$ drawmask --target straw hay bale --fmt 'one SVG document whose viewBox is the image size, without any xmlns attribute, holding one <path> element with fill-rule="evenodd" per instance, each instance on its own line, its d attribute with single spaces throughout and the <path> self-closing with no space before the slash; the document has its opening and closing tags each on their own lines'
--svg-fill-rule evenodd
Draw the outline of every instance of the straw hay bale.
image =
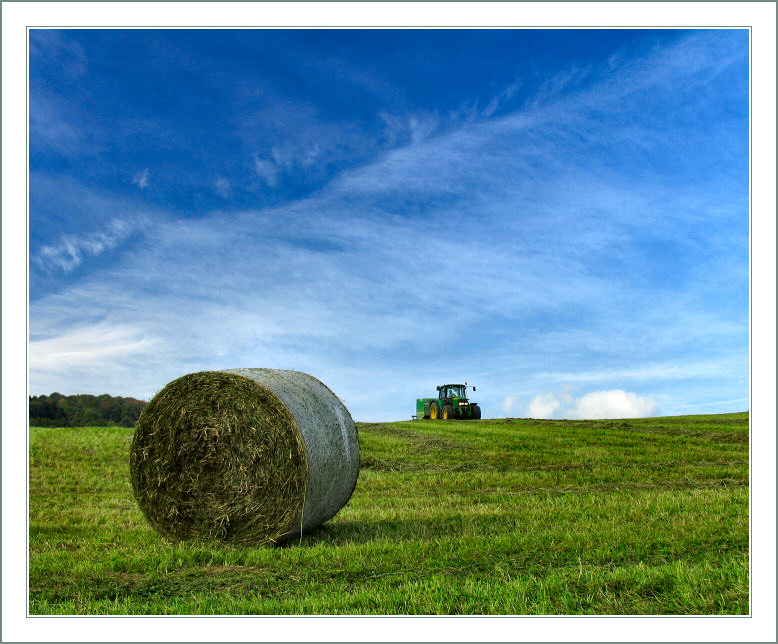
<svg viewBox="0 0 778 644">
<path fill-rule="evenodd" d="M 212 539 L 236 543 L 274 543 L 300 534 L 331 519 L 348 501 L 356 485 L 359 465 L 359 451 L 356 428 L 348 410 L 332 391 L 315 378 L 302 372 L 267 369 L 235 369 L 188 374 L 166 385 L 145 407 L 135 429 L 130 458 L 130 473 L 135 496 L 146 518 L 160 533 L 171 540 Z"/>
</svg>

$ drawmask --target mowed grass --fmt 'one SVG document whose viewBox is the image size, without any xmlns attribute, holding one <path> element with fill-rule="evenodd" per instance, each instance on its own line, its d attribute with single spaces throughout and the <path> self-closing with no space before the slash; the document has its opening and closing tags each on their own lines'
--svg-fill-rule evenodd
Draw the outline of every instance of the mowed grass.
<svg viewBox="0 0 778 644">
<path fill-rule="evenodd" d="M 145 521 L 134 500 L 127 474 L 132 430 L 118 428 L 30 429 L 30 614 L 295 614 L 427 615 L 432 614 L 573 615 L 747 614 L 749 610 L 748 511 L 748 413 L 613 421 L 538 421 L 534 420 L 418 421 L 358 425 L 362 462 L 357 488 L 349 504 L 325 526 L 280 547 L 236 547 L 210 543 L 166 543 Z"/>
</svg>

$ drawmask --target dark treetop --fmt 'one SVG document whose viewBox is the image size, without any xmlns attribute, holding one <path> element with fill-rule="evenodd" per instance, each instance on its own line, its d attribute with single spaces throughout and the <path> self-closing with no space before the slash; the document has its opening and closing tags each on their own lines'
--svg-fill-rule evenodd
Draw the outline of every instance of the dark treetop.
<svg viewBox="0 0 778 644">
<path fill-rule="evenodd" d="M 97 396 L 85 394 L 65 396 L 56 392 L 49 395 L 29 396 L 29 416 L 30 426 L 49 427 L 115 426 L 133 427 L 147 402 L 133 398 L 115 397 L 105 394 Z"/>
</svg>

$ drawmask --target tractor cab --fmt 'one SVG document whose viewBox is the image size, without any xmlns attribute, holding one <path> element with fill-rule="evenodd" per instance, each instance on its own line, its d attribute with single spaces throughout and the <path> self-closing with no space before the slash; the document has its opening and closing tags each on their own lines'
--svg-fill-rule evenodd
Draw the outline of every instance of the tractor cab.
<svg viewBox="0 0 778 644">
<path fill-rule="evenodd" d="M 439 392 L 439 399 L 453 400 L 455 398 L 467 398 L 466 385 L 456 384 L 450 384 L 448 385 L 442 385 L 437 388 Z"/>
</svg>

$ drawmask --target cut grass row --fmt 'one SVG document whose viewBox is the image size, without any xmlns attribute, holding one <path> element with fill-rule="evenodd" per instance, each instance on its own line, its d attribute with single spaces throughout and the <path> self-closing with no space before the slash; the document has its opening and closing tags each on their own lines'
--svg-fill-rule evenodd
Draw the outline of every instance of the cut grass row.
<svg viewBox="0 0 778 644">
<path fill-rule="evenodd" d="M 748 414 L 596 422 L 510 420 L 405 422 L 358 425 L 363 465 L 355 494 L 340 514 L 321 528 L 279 548 L 253 548 L 201 543 L 166 544 L 145 522 L 132 497 L 127 468 L 131 429 L 34 429 L 30 431 L 30 614 L 748 614 Z"/>
</svg>

